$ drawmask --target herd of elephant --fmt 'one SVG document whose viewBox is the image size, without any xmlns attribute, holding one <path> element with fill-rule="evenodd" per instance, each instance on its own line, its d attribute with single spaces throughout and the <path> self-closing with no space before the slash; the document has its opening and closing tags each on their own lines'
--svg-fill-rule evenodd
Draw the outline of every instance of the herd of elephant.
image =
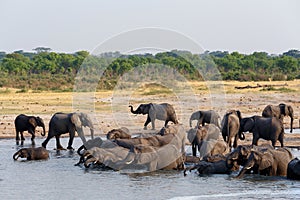
<svg viewBox="0 0 300 200">
<path fill-rule="evenodd" d="M 184 170 L 185 176 L 187 170 L 197 169 L 200 174 L 209 174 L 220 173 L 227 174 L 239 170 L 243 166 L 236 177 L 240 178 L 249 172 L 272 176 L 286 176 L 291 179 L 300 179 L 300 163 L 297 158 L 293 158 L 291 153 L 283 144 L 284 133 L 283 118 L 288 115 L 291 120 L 290 133 L 293 129 L 293 110 L 291 106 L 283 104 L 266 106 L 262 112 L 262 116 L 255 116 L 243 118 L 239 110 L 231 110 L 227 112 L 219 124 L 220 116 L 213 110 L 193 112 L 190 118 L 190 130 L 186 131 L 183 126 L 178 122 L 175 110 L 169 103 L 157 104 L 142 104 L 135 110 L 129 105 L 131 113 L 148 115 L 143 129 L 147 129 L 147 125 L 151 122 L 153 130 L 155 127 L 155 119 L 165 121 L 164 128 L 149 136 L 139 136 L 132 138 L 128 128 L 114 129 L 107 133 L 107 141 L 98 137 L 94 138 L 94 128 L 91 120 L 86 113 L 56 113 L 50 118 L 48 136 L 39 148 L 22 148 L 13 155 L 14 161 L 20 157 L 29 160 L 50 158 L 46 148 L 47 144 L 52 137 L 56 137 L 56 147 L 58 151 L 64 149 L 60 143 L 60 134 L 70 133 L 67 149 L 73 149 L 72 144 L 76 131 L 84 144 L 76 152 L 81 156 L 77 165 L 83 164 L 87 168 L 92 165 L 108 167 L 117 170 L 123 170 L 134 169 L 150 171 L 161 169 L 169 169 Z M 45 124 L 40 117 L 22 115 L 16 117 L 15 121 L 16 135 L 16 142 L 18 146 L 21 133 L 21 145 L 24 141 L 23 131 L 27 131 L 32 134 L 32 144 L 35 145 L 35 128 L 40 125 L 43 129 L 42 137 L 45 135 Z M 245 140 L 245 132 L 251 132 L 253 136 L 252 145 L 238 145 L 238 140 Z M 82 126 L 90 127 L 92 140 L 85 141 Z M 186 137 L 192 146 L 192 155 L 187 155 L 185 151 Z M 259 138 L 272 141 L 272 145 L 257 146 Z M 281 147 L 275 149 L 276 140 L 280 141 Z M 197 120 L 196 128 L 192 128 L 192 120 Z M 186 163 L 193 163 L 192 167 L 185 168 Z M 174 125 L 167 125 L 171 121 Z M 199 150 L 200 157 L 196 155 Z"/>
</svg>

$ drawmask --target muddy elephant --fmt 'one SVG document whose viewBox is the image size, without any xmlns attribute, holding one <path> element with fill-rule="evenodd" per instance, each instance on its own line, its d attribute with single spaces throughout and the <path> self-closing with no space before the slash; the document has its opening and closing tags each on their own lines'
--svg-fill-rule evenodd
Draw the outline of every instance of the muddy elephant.
<svg viewBox="0 0 300 200">
<path fill-rule="evenodd" d="M 103 144 L 103 140 L 99 137 L 95 137 L 97 138 L 91 139 L 89 140 L 84 143 L 83 144 L 83 145 L 79 147 L 77 151 L 78 155 L 82 156 L 84 154 L 80 151 L 85 150 L 87 150 L 92 148 L 95 147 L 99 147 Z"/>
<path fill-rule="evenodd" d="M 19 150 L 13 155 L 13 159 L 16 160 L 20 157 L 21 158 L 26 158 L 28 160 L 37 160 L 48 159 L 49 157 L 49 153 L 46 149 L 42 147 L 37 147 L 39 148 L 23 148 Z"/>
<path fill-rule="evenodd" d="M 253 116 L 251 117 L 247 117 L 242 119 L 241 121 L 240 130 L 241 132 L 245 132 L 249 131 L 249 132 L 253 133 L 253 137 L 252 142 L 253 145 L 257 145 L 259 138 L 261 138 L 267 140 L 271 140 L 273 148 L 274 147 L 275 147 L 276 142 L 278 139 L 282 147 L 284 146 L 283 142 L 284 134 L 284 127 L 282 121 L 281 121 L 275 117 L 269 117 Z"/>
<path fill-rule="evenodd" d="M 295 158 L 288 163 L 287 174 L 287 178 L 289 179 L 296 180 L 300 180 L 300 162 L 298 158 Z"/>
<path fill-rule="evenodd" d="M 192 122 L 193 120 L 197 120 L 197 124 L 196 128 L 197 127 L 201 125 L 204 126 L 206 124 L 214 124 L 218 127 L 220 128 L 219 121 L 220 116 L 214 110 L 202 111 L 201 110 L 193 113 L 191 114 L 189 122 L 191 128 L 192 126 Z"/>
<path fill-rule="evenodd" d="M 23 146 L 23 142 L 25 139 L 23 135 L 23 132 L 26 131 L 32 135 L 31 139 L 32 143 L 32 145 L 35 145 L 35 140 L 34 142 L 35 136 L 35 130 L 37 126 L 41 127 L 43 128 L 43 132 L 40 134 L 43 136 L 45 136 L 45 125 L 43 119 L 37 116 L 38 117 L 33 116 L 29 116 L 22 114 L 21 114 L 16 117 L 14 122 L 15 126 L 16 134 L 16 144 L 19 145 L 19 143 L 20 139 L 19 134 L 21 135 L 21 143 Z"/>
<path fill-rule="evenodd" d="M 50 120 L 49 125 L 49 130 L 48 135 L 46 139 L 41 145 L 45 148 L 50 139 L 55 136 L 56 138 L 56 144 L 57 150 L 64 150 L 64 149 L 60 143 L 60 135 L 62 134 L 69 133 L 70 137 L 67 149 L 73 149 L 72 146 L 75 134 L 75 130 L 76 131 L 83 142 L 84 144 L 86 141 L 82 127 L 89 127 L 90 129 L 91 137 L 93 140 L 94 136 L 94 128 L 91 120 L 87 114 L 83 113 L 78 113 L 74 112 L 76 113 L 55 113 Z"/>
<path fill-rule="evenodd" d="M 222 127 L 222 134 L 224 141 L 226 141 L 229 147 L 231 148 L 232 146 L 235 148 L 237 147 L 238 143 L 238 139 L 243 140 L 245 139 L 245 135 L 241 132 L 239 132 L 241 119 L 242 119 L 241 114 L 242 113 L 238 110 L 229 110 L 224 116 L 221 123 Z M 235 140 L 232 142 L 233 138 Z"/>
<path fill-rule="evenodd" d="M 130 169 L 141 168 L 141 166 L 143 170 L 150 171 L 154 171 L 163 169 L 166 170 L 183 170 L 184 168 L 184 158 L 182 154 L 176 145 L 170 144 L 160 147 L 147 146 L 143 145 L 137 145 L 132 147 L 128 155 L 124 160 L 126 161 L 126 168 L 132 168 Z"/>
<path fill-rule="evenodd" d="M 143 115 L 147 114 L 147 119 L 145 123 L 144 122 L 144 127 L 145 131 L 147 129 L 147 125 L 151 122 L 152 124 L 152 128 L 154 131 L 155 127 L 155 121 L 156 119 L 160 120 L 165 121 L 165 126 L 167 125 L 169 121 L 173 122 L 174 124 L 178 124 L 178 122 L 176 114 L 174 109 L 173 106 L 167 103 L 158 104 L 150 103 L 148 104 L 140 104 L 138 108 L 135 110 L 133 110 L 133 108 L 130 104 L 130 107 L 129 105 L 131 113 L 136 114 L 143 114 Z"/>
<path fill-rule="evenodd" d="M 217 141 L 219 138 L 220 134 L 220 130 L 216 125 L 212 124 L 207 124 L 205 125 L 197 128 L 193 128 L 188 131 L 188 133 L 187 137 L 192 146 L 192 155 L 195 156 L 196 156 L 197 152 L 197 148 L 199 152 L 201 156 L 201 157 L 206 156 L 203 154 L 207 154 L 213 148 L 207 149 L 209 148 L 205 148 L 206 150 L 205 152 L 201 151 L 201 146 L 202 148 L 203 144 L 208 145 L 207 141 L 212 140 Z"/>
<path fill-rule="evenodd" d="M 252 150 L 247 161 L 244 165 L 243 168 L 236 177 L 237 178 L 242 178 L 246 172 L 256 166 L 257 166 L 259 174 L 270 176 L 286 176 L 287 174 L 288 163 L 293 159 L 293 155 L 292 154 L 288 149 L 284 148 L 279 148 L 275 150 L 268 149 L 257 151 L 259 150 Z"/>
<path fill-rule="evenodd" d="M 129 131 L 126 127 L 122 127 L 118 129 L 113 129 L 108 132 L 106 136 L 107 136 L 107 139 L 112 140 L 120 138 L 121 139 L 130 139 L 131 137 L 130 133 L 129 135 Z"/>
<path fill-rule="evenodd" d="M 212 174 L 229 174 L 233 171 L 235 171 L 239 169 L 239 168 L 234 166 L 228 167 L 228 165 L 226 165 L 226 156 L 225 156 L 221 154 L 217 154 L 212 156 L 207 156 L 202 159 L 204 160 L 202 160 L 195 165 L 184 170 L 184 176 L 187 176 L 186 171 L 198 170 L 198 173 L 201 174 L 207 174 L 205 175 Z"/>
<path fill-rule="evenodd" d="M 244 166 L 247 161 L 252 151 L 252 150 L 263 151 L 267 149 L 269 149 L 273 150 L 274 148 L 274 147 L 268 144 L 266 144 L 258 146 L 254 145 L 240 145 L 227 155 L 226 159 L 226 163 L 229 168 L 233 167 L 234 165 L 237 166 Z"/>
<path fill-rule="evenodd" d="M 287 105 L 283 103 L 282 103 L 278 105 L 267 105 L 262 112 L 262 116 L 265 117 L 275 117 L 279 119 L 283 122 L 283 118 L 286 116 L 289 116 L 290 118 L 290 133 L 292 133 L 293 127 L 294 113 L 293 108 L 289 105 Z"/>
</svg>

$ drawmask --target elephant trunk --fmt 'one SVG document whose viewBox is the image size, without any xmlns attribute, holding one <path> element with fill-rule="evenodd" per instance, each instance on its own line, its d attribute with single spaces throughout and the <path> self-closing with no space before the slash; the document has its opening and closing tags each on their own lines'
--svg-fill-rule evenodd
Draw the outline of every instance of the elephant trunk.
<svg viewBox="0 0 300 200">
<path fill-rule="evenodd" d="M 43 132 L 40 134 L 43 136 L 45 136 L 46 132 L 45 129 L 45 125 L 43 125 L 42 128 L 43 128 Z"/>
<path fill-rule="evenodd" d="M 136 114 L 140 114 L 136 109 L 134 112 L 133 108 L 134 107 L 130 105 L 130 107 L 129 105 L 131 113 Z"/>
<path fill-rule="evenodd" d="M 16 160 L 18 159 L 20 154 L 19 151 L 17 152 L 13 155 L 13 159 Z M 16 156 L 17 156 L 17 157 L 16 158 Z"/>
</svg>

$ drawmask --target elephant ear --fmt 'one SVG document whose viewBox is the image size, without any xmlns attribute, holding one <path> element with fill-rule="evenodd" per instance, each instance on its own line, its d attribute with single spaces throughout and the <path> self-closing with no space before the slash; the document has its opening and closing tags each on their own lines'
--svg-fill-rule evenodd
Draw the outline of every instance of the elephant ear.
<svg viewBox="0 0 300 200">
<path fill-rule="evenodd" d="M 37 125 L 37 122 L 35 118 L 34 117 L 30 117 L 32 118 L 28 118 L 30 119 L 28 120 L 30 124 L 34 127 L 38 126 Z"/>
<path fill-rule="evenodd" d="M 190 143 L 192 143 L 194 140 L 195 139 L 197 130 L 195 129 L 190 129 L 188 132 L 187 137 Z"/>
<path fill-rule="evenodd" d="M 255 123 L 254 119 L 252 118 L 245 118 L 247 119 L 243 118 L 245 119 L 244 124 L 242 128 L 243 130 L 241 131 L 246 132 L 248 131 L 251 132 L 254 127 Z"/>
<path fill-rule="evenodd" d="M 79 114 L 73 113 L 70 118 L 71 122 L 75 125 L 76 128 L 81 128 L 82 124 L 82 123 L 79 116 L 77 115 Z"/>
<path fill-rule="evenodd" d="M 257 163 L 259 163 L 259 170 L 263 170 L 268 168 L 272 166 L 274 162 L 274 159 L 272 154 L 266 151 L 267 152 L 261 152 L 255 151 L 254 154 L 254 156 L 256 160 L 261 160 Z"/>
</svg>

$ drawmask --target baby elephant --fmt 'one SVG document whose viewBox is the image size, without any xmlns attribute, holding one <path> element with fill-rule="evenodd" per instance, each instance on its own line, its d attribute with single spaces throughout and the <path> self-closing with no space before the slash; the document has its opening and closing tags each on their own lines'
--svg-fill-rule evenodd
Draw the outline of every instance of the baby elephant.
<svg viewBox="0 0 300 200">
<path fill-rule="evenodd" d="M 18 151 L 13 155 L 13 159 L 16 160 L 20 157 L 23 158 L 27 158 L 27 160 L 35 160 L 48 159 L 49 157 L 49 152 L 43 147 L 39 147 L 37 148 L 23 148 Z"/>
</svg>

